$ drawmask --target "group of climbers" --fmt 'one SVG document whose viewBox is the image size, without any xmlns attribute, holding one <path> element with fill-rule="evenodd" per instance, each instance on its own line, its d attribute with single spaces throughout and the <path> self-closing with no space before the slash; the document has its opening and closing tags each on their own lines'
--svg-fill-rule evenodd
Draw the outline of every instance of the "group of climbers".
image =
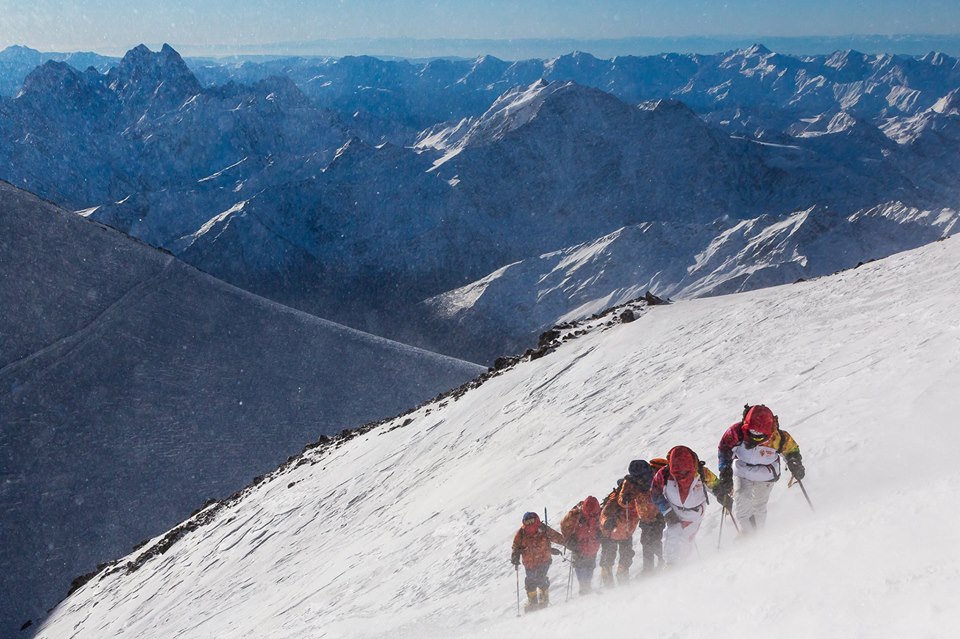
<svg viewBox="0 0 960 639">
<path fill-rule="evenodd" d="M 549 569 L 553 556 L 562 553 L 551 544 L 562 545 L 571 551 L 570 562 L 579 582 L 580 594 L 590 593 L 599 551 L 602 585 L 608 587 L 628 582 L 634 556 L 633 537 L 638 527 L 641 531 L 642 570 L 645 575 L 661 567 L 681 563 L 690 556 L 709 501 L 707 490 L 711 491 L 726 514 L 744 523 L 743 531 L 760 528 L 765 524 L 767 503 L 774 484 L 781 476 L 781 458 L 796 479 L 802 480 L 805 472 L 798 445 L 788 433 L 780 429 L 777 417 L 764 405 L 747 405 L 741 420 L 725 431 L 718 446 L 719 476 L 710 471 L 693 450 L 685 446 L 674 446 L 664 458 L 630 461 L 628 472 L 602 502 L 593 496 L 586 497 L 563 516 L 559 532 L 550 527 L 533 512 L 524 513 L 522 526 L 514 536 L 511 561 L 518 570 L 522 559 L 526 575 L 527 611 L 545 607 L 549 602 Z"/>
</svg>

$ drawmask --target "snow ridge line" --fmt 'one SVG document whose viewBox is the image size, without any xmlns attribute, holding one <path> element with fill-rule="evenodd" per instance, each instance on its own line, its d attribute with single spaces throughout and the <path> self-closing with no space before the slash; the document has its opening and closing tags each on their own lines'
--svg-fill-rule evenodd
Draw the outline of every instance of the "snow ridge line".
<svg viewBox="0 0 960 639">
<path fill-rule="evenodd" d="M 533 361 L 554 352 L 565 343 L 597 330 L 604 330 L 618 324 L 631 322 L 648 307 L 668 303 L 648 291 L 645 296 L 610 308 L 587 319 L 558 325 L 540 336 L 538 347 L 529 349 L 521 355 L 497 358 L 495 365 L 474 379 L 424 402 L 396 416 L 375 421 L 350 429 L 345 429 L 332 436 L 323 435 L 315 442 L 305 445 L 300 454 L 291 456 L 274 471 L 254 477 L 250 484 L 225 498 L 208 500 L 185 521 L 171 529 L 150 546 L 150 540 L 146 540 L 134 547 L 133 552 L 143 549 L 136 557 L 123 563 L 122 558 L 98 565 L 94 570 L 73 579 L 67 597 L 95 578 L 99 581 L 121 571 L 130 574 L 137 571 L 151 559 L 166 553 L 183 537 L 213 521 L 221 510 L 239 501 L 265 481 L 276 479 L 289 470 L 308 464 L 316 465 L 329 453 L 341 447 L 347 442 L 376 428 L 406 417 L 403 421 L 392 426 L 387 432 L 408 426 L 415 421 L 410 415 L 431 405 L 445 406 L 448 401 L 456 401 L 468 392 L 524 362 Z"/>
<path fill-rule="evenodd" d="M 83 341 L 88 336 L 108 318 L 118 312 L 128 301 L 150 285 L 164 276 L 175 259 L 172 255 L 166 255 L 164 264 L 159 271 L 134 285 L 116 300 L 109 305 L 100 313 L 79 329 L 30 354 L 23 357 L 0 368 L 0 377 L 13 373 L 34 361 L 62 349 L 63 355 L 67 355 L 78 347 Z"/>
</svg>

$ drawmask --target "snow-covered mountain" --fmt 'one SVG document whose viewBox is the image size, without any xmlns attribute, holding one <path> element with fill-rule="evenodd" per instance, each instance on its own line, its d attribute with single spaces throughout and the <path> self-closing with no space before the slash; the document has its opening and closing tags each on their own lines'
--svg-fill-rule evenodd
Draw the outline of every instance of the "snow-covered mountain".
<svg viewBox="0 0 960 639">
<path fill-rule="evenodd" d="M 953 454 L 960 442 L 955 420 L 960 372 L 960 240 L 953 238 L 827 277 L 792 285 L 648 308 L 633 322 L 602 321 L 538 359 L 508 368 L 480 385 L 378 426 L 318 445 L 232 499 L 213 506 L 92 578 L 51 614 L 37 636 L 49 639 L 134 635 L 138 637 L 338 637 L 583 637 L 602 632 L 627 635 L 643 625 L 674 636 L 740 637 L 776 633 L 783 636 L 951 637 L 960 620 L 954 597 L 960 577 L 960 560 L 952 524 Z M 717 441 L 747 401 L 768 403 L 801 446 L 807 470 L 805 485 L 817 510 L 811 513 L 799 490 L 782 481 L 774 489 L 768 526 L 762 533 L 736 542 L 729 527 L 718 550 L 719 507 L 712 503 L 698 538 L 698 557 L 685 565 L 597 596 L 563 600 L 568 565 L 557 559 L 551 571 L 554 595 L 551 609 L 517 619 L 517 579 L 508 561 L 510 541 L 524 511 L 547 509 L 551 523 L 588 494 L 604 496 L 633 459 L 660 456 L 677 443 L 693 447 L 715 469 Z"/>
<path fill-rule="evenodd" d="M 58 53 L 54 52 L 41 52 L 25 46 L 13 45 L 0 51 L 0 96 L 12 97 L 18 93 L 26 77 L 37 67 L 50 60 L 65 63 L 76 69 L 85 69 L 92 67 L 103 74 L 118 63 L 118 59 L 89 52 Z"/>
<path fill-rule="evenodd" d="M 374 146 L 354 138 L 338 150 L 329 166 L 318 161 L 292 175 L 265 170 L 248 179 L 242 167 L 229 167 L 207 183 L 125 200 L 84 213 L 171 250 L 205 271 L 284 303 L 344 322 L 364 318 L 360 328 L 419 343 L 467 357 L 508 353 L 515 341 L 473 335 L 467 344 L 456 326 L 435 328 L 435 334 L 425 334 L 417 320 L 386 322 L 383 317 L 515 262 L 598 238 L 629 225 L 665 222 L 681 227 L 696 223 L 715 230 L 719 218 L 728 229 L 741 219 L 771 214 L 775 219 L 815 207 L 853 212 L 899 200 L 927 210 L 944 197 L 945 184 L 932 179 L 935 188 L 917 188 L 923 177 L 908 173 L 904 153 L 875 127 L 837 117 L 833 126 L 814 133 L 814 124 L 797 133 L 796 144 L 775 144 L 731 137 L 678 102 L 665 100 L 633 107 L 604 92 L 572 83 L 540 82 L 505 92 L 482 116 L 425 133 L 415 150 L 388 144 Z M 526 325 L 523 335 L 541 328 L 540 322 Z M 886 253 L 917 245 L 906 240 Z M 503 323 L 527 321 L 518 314 Z M 191 203 L 178 213 L 177 202 Z M 488 333 L 508 335 L 494 326 Z"/>
<path fill-rule="evenodd" d="M 183 519 L 208 498 L 227 496 L 320 436 L 398 413 L 483 372 L 480 367 L 364 334 L 270 302 L 205 275 L 171 256 L 0 182 L 0 432 L 0 637 L 12 636 L 25 619 L 35 618 L 65 595 L 71 580 Z"/>
<path fill-rule="evenodd" d="M 742 220 L 776 224 L 804 210 L 828 211 L 838 220 L 888 206 L 930 212 L 958 208 L 955 176 L 960 170 L 960 115 L 955 108 L 960 72 L 950 56 L 876 56 L 847 51 L 825 56 L 788 57 L 758 46 L 714 56 L 670 55 L 602 60 L 581 52 L 549 60 L 508 63 L 488 56 L 471 61 L 385 61 L 369 57 L 283 61 L 227 67 L 225 73 L 256 84 L 205 86 L 171 47 L 154 54 L 141 45 L 106 75 L 49 62 L 30 75 L 17 99 L 0 101 L 0 162 L 14 182 L 83 210 L 82 214 L 172 252 L 206 272 L 276 301 L 371 332 L 467 358 L 501 354 L 581 303 L 543 309 L 499 319 L 505 330 L 463 331 L 472 324 L 424 321 L 420 304 L 513 264 L 597 241 L 625 227 L 647 224 L 731 231 Z M 847 239 L 841 223 L 805 224 L 810 243 L 837 244 Z M 718 290 L 734 290 L 789 281 L 789 269 L 780 267 Z M 735 243 L 719 240 L 712 259 L 755 271 Z M 919 236 L 906 232 L 898 244 L 890 233 L 861 240 L 865 246 L 885 245 L 884 254 L 913 247 Z M 407 133 L 424 126 L 412 146 L 381 141 L 414 137 L 380 135 L 395 125 Z M 618 297 L 620 292 L 589 287 L 594 300 Z M 859 253 L 845 266 L 877 256 Z M 676 256 L 689 267 L 696 252 Z M 571 280 L 564 291 L 583 287 Z"/>
<path fill-rule="evenodd" d="M 847 110 L 876 125 L 891 117 L 910 116 L 929 107 L 958 85 L 958 59 L 936 52 L 921 56 L 869 54 L 847 49 L 824 55 L 783 55 L 759 44 L 710 55 L 669 53 L 601 59 L 580 51 L 549 59 L 509 62 L 487 55 L 471 60 L 435 60 L 428 62 L 381 60 L 364 55 L 339 58 L 288 58 L 263 62 L 219 63 L 210 60 L 190 63 L 204 85 L 213 86 L 234 80 L 250 84 L 269 75 L 287 75 L 320 104 L 351 118 L 358 113 L 404 125 L 395 132 L 424 129 L 438 122 L 479 116 L 497 96 L 516 86 L 527 86 L 541 78 L 551 81 L 568 81 L 603 90 L 631 103 L 677 98 L 711 119 L 735 130 L 777 133 L 803 118 Z"/>
<path fill-rule="evenodd" d="M 318 159 L 325 165 L 349 136 L 338 116 L 311 103 L 288 78 L 266 78 L 251 86 L 231 84 L 203 90 L 178 53 L 166 45 L 157 53 L 141 45 L 128 52 L 117 65 L 104 74 L 90 68 L 82 72 L 63 62 L 48 61 L 29 74 L 16 98 L 0 99 L 0 156 L 3 179 L 74 210 L 135 197 L 158 199 L 157 193 L 188 186 L 203 191 L 204 180 L 232 166 L 239 183 L 269 166 L 278 165 L 286 171 Z M 156 206 L 171 206 L 169 200 Z"/>
<path fill-rule="evenodd" d="M 960 222 L 960 209 L 921 210 L 895 202 L 847 213 L 824 207 L 814 207 L 779 216 L 766 215 L 733 223 L 686 224 L 670 222 L 648 222 L 622 228 L 596 240 L 509 264 L 470 284 L 425 300 L 422 310 L 435 327 L 434 346 L 451 351 L 463 333 L 475 336 L 464 356 L 474 361 L 489 361 L 506 352 L 520 352 L 535 343 L 537 335 L 556 324 L 580 320 L 615 305 L 643 296 L 648 290 L 662 297 L 681 299 L 738 292 L 814 278 L 938 240 L 955 232 Z"/>
</svg>

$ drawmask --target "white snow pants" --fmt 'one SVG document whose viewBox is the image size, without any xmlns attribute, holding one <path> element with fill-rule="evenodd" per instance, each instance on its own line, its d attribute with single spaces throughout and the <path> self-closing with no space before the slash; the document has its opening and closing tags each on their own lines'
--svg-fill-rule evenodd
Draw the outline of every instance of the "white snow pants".
<svg viewBox="0 0 960 639">
<path fill-rule="evenodd" d="M 675 565 L 688 559 L 694 548 L 694 540 L 702 521 L 702 512 L 699 517 L 691 521 L 682 521 L 666 525 L 663 536 L 663 560 L 668 565 Z"/>
<path fill-rule="evenodd" d="M 763 527 L 767 516 L 767 504 L 775 482 L 771 481 L 760 482 L 737 476 L 737 482 L 734 495 L 734 513 L 741 529 L 745 532 Z"/>
</svg>

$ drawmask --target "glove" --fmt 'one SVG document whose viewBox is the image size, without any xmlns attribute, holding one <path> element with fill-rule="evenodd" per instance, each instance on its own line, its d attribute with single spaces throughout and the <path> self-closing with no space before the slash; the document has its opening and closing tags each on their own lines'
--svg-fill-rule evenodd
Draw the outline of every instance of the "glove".
<svg viewBox="0 0 960 639">
<path fill-rule="evenodd" d="M 520 563 L 520 559 L 519 555 L 515 554 L 513 554 L 510 559 L 511 563 L 516 567 L 514 568 L 518 568 Z"/>
<path fill-rule="evenodd" d="M 560 549 L 553 547 L 551 547 L 551 554 L 557 556 L 561 555 L 562 553 Z"/>
<path fill-rule="evenodd" d="M 802 457 L 798 452 L 790 455 L 786 456 L 786 463 L 789 470 L 797 480 L 802 480 L 805 475 L 805 469 L 802 463 Z"/>
<path fill-rule="evenodd" d="M 603 525 L 603 530 L 609 532 L 613 530 L 616 526 L 616 517 L 609 517 L 604 520 Z"/>
<path fill-rule="evenodd" d="M 720 493 L 719 490 L 715 494 L 715 496 L 722 507 L 728 510 L 732 511 L 733 503 L 733 497 L 729 494 Z"/>
<path fill-rule="evenodd" d="M 680 524 L 680 518 L 673 509 L 667 511 L 664 515 L 664 520 L 667 526 L 668 525 Z"/>
<path fill-rule="evenodd" d="M 714 493 L 718 500 L 722 502 L 721 495 L 730 496 L 733 492 L 733 482 L 732 467 L 729 466 L 720 471 L 719 480 Z"/>
</svg>

